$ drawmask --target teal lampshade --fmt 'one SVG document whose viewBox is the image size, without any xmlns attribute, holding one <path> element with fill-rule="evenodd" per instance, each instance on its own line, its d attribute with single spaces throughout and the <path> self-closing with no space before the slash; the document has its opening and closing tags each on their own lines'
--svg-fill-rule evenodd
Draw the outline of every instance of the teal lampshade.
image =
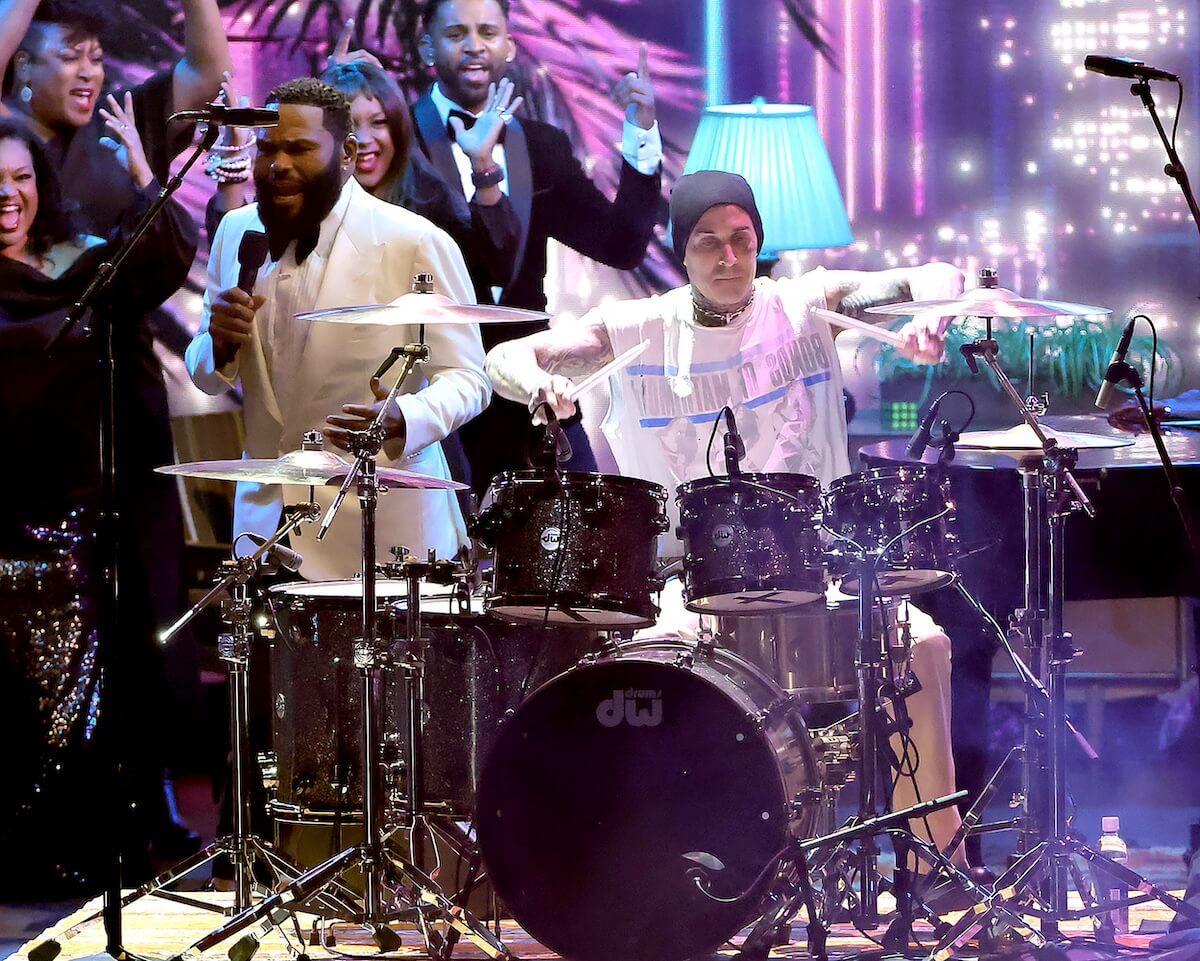
<svg viewBox="0 0 1200 961">
<path fill-rule="evenodd" d="M 710 106 L 704 111 L 685 165 L 685 173 L 707 169 L 721 170 L 741 174 L 753 188 L 763 223 L 765 242 L 759 256 L 773 257 L 781 251 L 845 246 L 854 242 L 842 196 L 812 108 L 805 105 L 767 104 L 757 97 L 752 104 Z"/>
</svg>

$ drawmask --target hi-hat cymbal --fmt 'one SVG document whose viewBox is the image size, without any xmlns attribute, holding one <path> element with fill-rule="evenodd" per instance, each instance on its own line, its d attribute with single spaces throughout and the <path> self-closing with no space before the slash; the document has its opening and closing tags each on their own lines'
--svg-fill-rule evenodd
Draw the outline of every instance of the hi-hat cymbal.
<svg viewBox="0 0 1200 961">
<path fill-rule="evenodd" d="M 1110 308 L 1057 301 L 1026 299 L 1009 289 L 1001 287 L 980 286 L 965 291 L 959 298 L 890 304 L 867 308 L 870 313 L 890 315 L 906 315 L 929 312 L 943 316 L 974 317 L 1032 318 L 1101 316 L 1111 313 Z"/>
<path fill-rule="evenodd" d="M 331 452 L 320 450 L 300 450 L 287 453 L 276 459 L 241 459 L 194 462 L 159 467 L 155 471 L 165 474 L 230 481 L 313 486 L 340 484 L 352 468 L 351 463 Z M 450 490 L 465 489 L 467 485 L 450 480 L 393 468 L 379 467 L 377 471 L 378 480 L 394 488 L 425 490 Z"/>
<path fill-rule="evenodd" d="M 1028 424 L 1023 423 L 1005 430 L 966 431 L 955 444 L 958 448 L 1005 452 L 1025 452 L 1042 453 L 1042 445 Z M 1057 430 L 1047 425 L 1042 425 L 1043 432 L 1055 439 L 1059 447 L 1080 450 L 1097 450 L 1131 446 L 1134 442 L 1133 436 L 1075 431 Z"/>
<path fill-rule="evenodd" d="M 416 324 L 435 325 L 460 325 L 528 322 L 548 319 L 549 315 L 542 312 L 503 306 L 468 304 L 460 304 L 441 294 L 409 292 L 388 304 L 341 307 L 296 314 L 298 320 L 334 323 L 383 325 Z"/>
</svg>

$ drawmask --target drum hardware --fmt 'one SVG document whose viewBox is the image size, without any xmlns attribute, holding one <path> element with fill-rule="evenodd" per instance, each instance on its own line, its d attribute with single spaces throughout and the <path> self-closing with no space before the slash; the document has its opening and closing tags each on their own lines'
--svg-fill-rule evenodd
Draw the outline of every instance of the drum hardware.
<svg viewBox="0 0 1200 961">
<path fill-rule="evenodd" d="M 385 442 L 383 419 L 400 388 L 418 364 L 430 358 L 421 322 L 417 342 L 403 347 L 404 365 L 374 421 L 366 430 L 347 433 L 348 447 L 355 459 L 316 536 L 323 539 L 352 485 L 360 504 L 362 543 L 361 584 L 361 634 L 354 646 L 354 662 L 360 674 L 363 840 L 291 880 L 271 896 L 243 910 L 219 928 L 194 942 L 178 958 L 202 952 L 255 925 L 259 926 L 233 947 L 256 945 L 259 932 L 276 924 L 313 900 L 325 898 L 329 889 L 341 890 L 341 877 L 357 866 L 363 877 L 363 893 L 341 917 L 368 928 L 381 951 L 397 949 L 400 939 L 387 925 L 396 915 L 394 900 L 406 901 L 417 916 L 417 925 L 432 958 L 447 957 L 454 943 L 433 926 L 437 923 L 467 938 L 490 958 L 510 958 L 507 948 L 466 909 L 450 900 L 419 864 L 428 827 L 422 804 L 423 673 L 420 656 L 400 665 L 410 726 L 406 792 L 407 816 L 391 826 L 385 823 L 380 706 L 384 704 L 383 676 L 390 654 L 377 635 L 376 584 L 376 509 L 381 486 L 375 459 Z M 419 655 L 421 638 L 420 578 L 440 564 L 431 553 L 428 562 L 404 564 L 408 598 L 405 636 Z M 400 830 L 410 837 L 410 858 L 387 849 L 387 841 Z M 418 274 L 413 287 L 432 290 L 432 277 Z"/>
<path fill-rule="evenodd" d="M 1066 734 L 1071 730 L 1066 714 L 1066 666 L 1079 652 L 1063 625 L 1066 518 L 1080 509 L 1093 518 L 1095 510 L 1073 474 L 1079 452 L 1061 445 L 1048 434 L 1000 366 L 998 345 L 992 337 L 989 316 L 985 337 L 960 349 L 972 373 L 978 373 L 980 360 L 985 363 L 1041 445 L 1040 458 L 1019 461 L 1024 510 L 1025 554 L 1025 604 L 1012 618 L 1012 629 L 1024 639 L 1031 660 L 1026 673 L 1041 684 L 1026 684 L 1026 730 L 1022 752 L 1023 779 L 1018 856 L 971 915 L 951 928 L 940 940 L 931 957 L 940 961 L 987 923 L 996 931 L 1011 930 L 1027 938 L 1029 929 L 1021 916 L 1040 918 L 1042 935 L 1057 940 L 1060 921 L 1096 916 L 1116 906 L 1157 900 L 1200 922 L 1200 910 L 1152 886 L 1143 877 L 1093 851 L 1069 835 L 1065 773 Z M 1076 856 L 1140 893 L 1117 902 L 1095 899 L 1073 860 Z M 1067 893 L 1073 882 L 1085 904 L 1081 910 L 1068 910 Z"/>
<path fill-rule="evenodd" d="M 850 843 L 868 841 L 881 834 L 899 834 L 913 844 L 916 853 L 929 864 L 949 874 L 964 889 L 976 896 L 977 887 L 966 874 L 953 865 L 943 854 L 922 838 L 913 837 L 906 827 L 909 820 L 919 818 L 957 803 L 967 794 L 964 790 L 954 794 L 922 802 L 900 810 L 859 821 L 855 819 L 840 829 L 825 835 L 806 839 L 789 838 L 787 846 L 775 856 L 776 883 L 770 895 L 767 909 L 758 917 L 735 957 L 749 961 L 765 961 L 773 947 L 789 942 L 792 922 L 802 908 L 806 910 L 808 921 L 808 944 L 810 955 L 819 961 L 827 961 L 826 946 L 830 909 L 841 901 L 843 895 L 854 896 L 850 888 L 828 883 L 828 878 L 836 874 Z M 825 873 L 827 881 L 818 895 L 811 878 L 816 873 Z M 837 898 L 830 898 L 831 889 Z"/>
</svg>

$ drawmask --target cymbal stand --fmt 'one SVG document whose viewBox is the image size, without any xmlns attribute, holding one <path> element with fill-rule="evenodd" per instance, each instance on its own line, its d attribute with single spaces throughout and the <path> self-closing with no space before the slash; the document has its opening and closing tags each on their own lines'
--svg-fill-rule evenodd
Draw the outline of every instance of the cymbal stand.
<svg viewBox="0 0 1200 961">
<path fill-rule="evenodd" d="M 250 758 L 248 717 L 249 705 L 248 669 L 252 637 L 249 582 L 258 575 L 260 562 L 287 536 L 320 516 L 319 506 L 312 502 L 285 509 L 285 524 L 251 554 L 222 561 L 216 573 L 213 587 L 171 626 L 160 633 L 159 642 L 166 644 L 201 612 L 220 600 L 224 629 L 218 638 L 218 653 L 227 670 L 229 682 L 233 833 L 215 840 L 201 850 L 123 896 L 120 903 L 121 910 L 148 895 L 219 913 L 235 914 L 246 910 L 252 902 L 255 861 L 264 862 L 278 878 L 295 879 L 304 871 L 277 853 L 270 844 L 251 831 L 248 767 Z M 229 856 L 234 868 L 234 902 L 229 908 L 174 892 L 167 888 L 222 855 Z M 63 947 L 103 912 L 97 911 L 51 939 L 35 945 L 29 952 L 31 961 L 51 961 Z M 333 891 L 323 896 L 330 906 L 345 911 L 345 902 Z"/>
<path fill-rule="evenodd" d="M 326 534 L 351 485 L 355 485 L 360 506 L 362 547 L 362 636 L 354 645 L 354 660 L 361 673 L 364 838 L 361 843 L 347 848 L 291 881 L 271 896 L 251 906 L 177 955 L 175 961 L 191 959 L 253 925 L 259 926 L 242 940 L 253 941 L 321 896 L 346 873 L 358 867 L 363 877 L 363 895 L 353 911 L 344 912 L 346 920 L 368 927 L 382 953 L 400 948 L 400 939 L 387 923 L 400 914 L 397 905 L 385 902 L 385 892 L 405 901 L 416 911 L 418 926 L 431 959 L 448 959 L 454 945 L 429 923 L 435 919 L 471 942 L 488 957 L 507 960 L 512 956 L 504 944 L 471 914 L 448 899 L 434 880 L 415 864 L 385 849 L 389 837 L 410 825 L 385 826 L 381 711 L 384 701 L 384 671 L 390 668 L 390 652 L 379 644 L 376 629 L 376 513 L 380 490 L 375 459 L 385 442 L 384 419 L 400 388 L 417 364 L 430 358 L 421 324 L 418 343 L 404 346 L 405 365 L 369 428 L 348 433 L 348 447 L 356 459 L 317 534 L 318 541 Z M 420 798 L 419 734 L 415 759 L 410 752 L 409 789 L 409 823 L 417 815 Z M 410 625 L 419 630 L 419 574 L 410 583 Z M 408 708 L 419 716 L 422 706 L 419 700 Z"/>
<path fill-rule="evenodd" d="M 1159 900 L 1200 921 L 1200 910 L 1152 886 L 1146 879 L 1069 837 L 1065 775 L 1066 736 L 1069 729 L 1066 717 L 1066 669 L 1078 652 L 1064 626 L 1065 522 L 1076 509 L 1095 517 L 1095 509 L 1071 472 L 1078 456 L 1075 450 L 1060 447 L 1047 433 L 998 363 L 999 344 L 991 337 L 991 318 L 987 318 L 987 337 L 960 349 L 972 373 L 977 373 L 982 359 L 1042 445 L 1042 455 L 1036 464 L 1019 464 L 1024 504 L 1025 563 L 1025 606 L 1014 615 L 1014 627 L 1026 638 L 1030 671 L 1040 679 L 1049 699 L 1045 702 L 1031 685 L 1026 687 L 1026 727 L 1024 748 L 1023 805 L 1017 859 L 995 883 L 994 890 L 974 919 L 981 926 L 990 917 L 1006 926 L 995 914 L 995 907 L 1019 903 L 1019 913 L 1042 919 L 1041 931 L 1052 939 L 1057 938 L 1059 921 L 1100 915 L 1114 907 Z M 1119 901 L 1095 899 L 1073 859 L 1080 856 L 1096 871 L 1107 873 L 1142 893 Z M 961 941 L 961 932 L 951 931 L 930 956 L 936 959 Z M 1081 911 L 1067 910 L 1068 884 L 1073 883 L 1085 904 Z"/>
</svg>

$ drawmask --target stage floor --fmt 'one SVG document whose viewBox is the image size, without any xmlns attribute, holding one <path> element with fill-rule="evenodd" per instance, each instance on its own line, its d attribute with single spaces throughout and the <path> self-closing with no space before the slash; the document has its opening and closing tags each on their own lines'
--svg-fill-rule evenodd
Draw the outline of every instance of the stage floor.
<svg viewBox="0 0 1200 961">
<path fill-rule="evenodd" d="M 127 908 L 124 914 L 125 947 L 134 954 L 162 958 L 172 957 L 223 923 L 219 914 L 157 898 L 144 898 Z M 331 950 L 319 945 L 301 945 L 290 924 L 287 942 L 277 928 L 264 937 L 255 958 L 259 961 L 292 961 L 301 949 L 312 959 L 370 956 L 374 946 L 361 929 L 340 925 L 334 928 L 337 945 Z M 1156 904 L 1137 906 L 1131 910 L 1131 934 L 1120 939 L 1121 944 L 1142 949 L 1163 930 L 1173 914 Z M 105 939 L 102 923 L 97 919 L 84 926 L 74 938 L 62 943 L 58 961 L 71 961 L 104 951 Z M 560 957 L 529 937 L 514 922 L 501 923 L 501 939 L 513 954 L 523 959 L 555 959 Z M 99 909 L 98 898 L 59 921 L 33 940 L 22 946 L 12 957 L 26 959 L 34 946 L 60 935 Z M 835 925 L 828 946 L 830 954 L 842 957 L 876 947 L 849 924 Z M 793 942 L 772 952 L 772 957 L 791 958 L 808 957 L 802 918 L 793 925 Z M 391 957 L 425 957 L 416 932 L 400 927 L 402 948 Z M 1077 937 L 1091 935 L 1090 921 L 1062 925 L 1063 934 Z M 455 949 L 456 958 L 485 958 L 482 950 L 464 942 Z M 229 894 L 205 893 L 194 896 L 217 907 L 230 904 Z M 223 958 L 240 935 L 210 950 L 202 957 Z M 918 925 L 917 936 L 925 945 L 932 945 L 932 930 L 926 925 Z M 732 957 L 741 935 L 713 957 Z M 970 946 L 957 957 L 979 958 L 979 950 Z M 891 911 L 890 896 L 884 895 L 880 908 Z M 870 932 L 876 938 L 883 934 L 884 926 Z M 311 930 L 311 918 L 302 926 L 306 933 Z"/>
</svg>

